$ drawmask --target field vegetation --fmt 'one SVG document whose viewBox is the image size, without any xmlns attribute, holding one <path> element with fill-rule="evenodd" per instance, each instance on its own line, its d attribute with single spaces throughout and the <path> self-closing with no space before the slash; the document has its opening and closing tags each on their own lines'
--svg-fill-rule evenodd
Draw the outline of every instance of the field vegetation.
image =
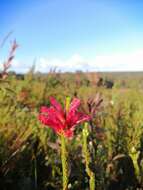
<svg viewBox="0 0 143 190">
<path fill-rule="evenodd" d="M 33 66 L 28 73 L 23 75 L 7 71 L 13 58 L 13 51 L 9 58 L 5 63 L 10 63 L 5 70 L 1 72 L 0 87 L 0 189 L 3 190 L 37 190 L 57 190 L 62 189 L 62 167 L 59 136 L 50 128 L 43 125 L 38 119 L 39 111 L 42 106 L 50 107 L 50 96 L 55 97 L 58 102 L 64 107 L 66 97 L 70 97 L 71 99 L 78 98 L 81 102 L 79 110 L 84 113 L 90 115 L 92 119 L 86 124 L 80 124 L 75 129 L 73 139 L 66 139 L 66 146 L 68 154 L 68 190 L 89 190 L 91 175 L 94 175 L 94 188 L 98 190 L 127 190 L 143 189 L 143 94 L 143 73 L 84 73 L 80 71 L 73 73 L 60 73 L 53 69 L 48 74 L 35 73 Z"/>
</svg>

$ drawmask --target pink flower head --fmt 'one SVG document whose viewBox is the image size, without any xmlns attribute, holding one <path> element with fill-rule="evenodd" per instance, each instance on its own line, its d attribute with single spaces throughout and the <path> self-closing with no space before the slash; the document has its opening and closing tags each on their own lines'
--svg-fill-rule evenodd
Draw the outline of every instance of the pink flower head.
<svg viewBox="0 0 143 190">
<path fill-rule="evenodd" d="M 71 138 L 69 137 L 73 137 L 73 133 L 75 126 L 86 121 L 90 120 L 90 117 L 87 115 L 78 111 L 78 109 L 80 105 L 80 100 L 76 98 L 74 98 L 70 104 L 69 109 L 67 110 L 62 108 L 61 104 L 57 102 L 55 98 L 51 97 L 50 100 L 51 106 L 49 107 L 44 106 L 42 107 L 41 108 L 39 116 L 39 120 L 45 125 L 48 126 L 53 129 L 58 134 L 62 134 L 66 137 Z"/>
</svg>

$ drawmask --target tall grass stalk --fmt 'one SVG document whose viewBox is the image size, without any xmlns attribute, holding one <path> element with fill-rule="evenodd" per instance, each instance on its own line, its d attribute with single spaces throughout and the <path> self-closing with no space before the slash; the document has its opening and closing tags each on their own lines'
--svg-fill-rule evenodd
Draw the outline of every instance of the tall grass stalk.
<svg viewBox="0 0 143 190">
<path fill-rule="evenodd" d="M 90 156 L 89 149 L 88 151 L 87 138 L 89 133 L 88 130 L 88 123 L 85 123 L 84 126 L 83 133 L 82 131 L 83 135 L 83 156 L 85 160 L 86 171 L 89 177 L 89 189 L 91 190 L 95 190 L 95 175 L 91 170 L 89 166 L 91 161 Z"/>
</svg>

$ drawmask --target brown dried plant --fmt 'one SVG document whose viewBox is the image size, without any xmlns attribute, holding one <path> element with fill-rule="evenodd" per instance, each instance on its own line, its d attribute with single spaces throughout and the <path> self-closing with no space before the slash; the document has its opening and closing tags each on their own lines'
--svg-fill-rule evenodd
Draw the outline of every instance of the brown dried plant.
<svg viewBox="0 0 143 190">
<path fill-rule="evenodd" d="M 11 46 L 11 48 L 8 56 L 6 61 L 3 63 L 3 69 L 0 74 L 0 78 L 2 79 L 6 79 L 8 75 L 8 70 L 11 66 L 11 64 L 15 56 L 16 55 L 14 55 L 17 48 L 18 48 L 18 44 L 17 44 L 16 40 L 14 40 Z"/>
</svg>

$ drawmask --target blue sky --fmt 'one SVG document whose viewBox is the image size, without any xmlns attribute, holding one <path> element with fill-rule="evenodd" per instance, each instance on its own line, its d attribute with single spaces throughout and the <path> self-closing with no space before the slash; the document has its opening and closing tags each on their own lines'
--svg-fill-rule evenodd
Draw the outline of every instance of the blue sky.
<svg viewBox="0 0 143 190">
<path fill-rule="evenodd" d="M 5 46 L 0 51 L 0 61 L 2 62 L 6 55 L 11 40 L 16 38 L 20 46 L 13 64 L 13 69 L 19 72 L 27 71 L 31 66 L 35 57 L 37 61 L 36 69 L 42 71 L 48 71 L 49 68 L 56 67 L 63 71 L 70 70 L 70 71 L 79 70 L 99 70 L 97 71 L 106 70 L 143 70 L 143 0 L 0 0 L 0 42 L 8 32 L 13 31 Z"/>
</svg>

